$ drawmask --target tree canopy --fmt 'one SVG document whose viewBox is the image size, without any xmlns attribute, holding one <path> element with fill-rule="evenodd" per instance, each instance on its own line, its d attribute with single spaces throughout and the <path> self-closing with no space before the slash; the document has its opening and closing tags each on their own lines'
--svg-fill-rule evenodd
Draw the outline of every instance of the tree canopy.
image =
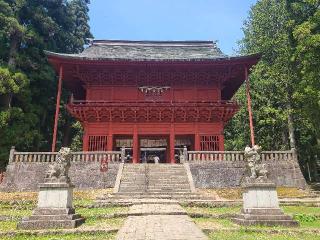
<svg viewBox="0 0 320 240">
<path fill-rule="evenodd" d="M 15 145 L 19 150 L 48 150 L 51 143 L 52 130 L 56 91 L 56 77 L 44 54 L 44 50 L 71 53 L 80 52 L 91 35 L 88 23 L 88 0 L 73 0 L 69 1 L 63 0 L 52 1 L 42 0 L 0 0 L 0 137 L 0 167 L 3 167 L 8 158 L 8 152 L 11 145 Z M 66 128 L 71 126 L 72 122 L 60 118 L 60 134 Z"/>
<path fill-rule="evenodd" d="M 283 149 L 296 148 L 299 152 L 302 165 L 311 160 L 310 164 L 314 164 L 315 156 L 319 154 L 320 147 L 319 135 L 320 107 L 319 103 L 320 89 L 319 75 L 320 39 L 319 31 L 320 17 L 319 1 L 313 0 L 294 1 L 290 0 L 259 0 L 251 9 L 243 28 L 244 37 L 239 44 L 241 54 L 262 53 L 262 59 L 251 71 L 250 79 L 254 118 L 255 131 L 257 142 L 265 149 L 279 150 Z M 243 108 L 229 124 L 226 129 L 226 141 L 228 149 L 243 149 L 249 143 L 247 111 Z M 240 89 L 236 97 L 244 106 L 246 98 L 244 89 Z"/>
</svg>

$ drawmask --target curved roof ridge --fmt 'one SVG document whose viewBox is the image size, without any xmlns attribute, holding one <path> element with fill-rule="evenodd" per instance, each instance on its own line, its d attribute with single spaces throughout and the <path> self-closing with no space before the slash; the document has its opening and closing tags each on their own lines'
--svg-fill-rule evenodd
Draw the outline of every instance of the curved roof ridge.
<svg viewBox="0 0 320 240">
<path fill-rule="evenodd" d="M 156 40 L 105 40 L 95 39 L 90 42 L 94 45 L 100 45 L 98 44 L 107 45 L 161 45 L 173 45 L 171 46 L 180 45 L 187 45 L 185 46 L 194 45 L 198 45 L 196 46 L 203 45 L 216 45 L 217 41 L 207 40 L 166 40 L 162 41 Z"/>
</svg>

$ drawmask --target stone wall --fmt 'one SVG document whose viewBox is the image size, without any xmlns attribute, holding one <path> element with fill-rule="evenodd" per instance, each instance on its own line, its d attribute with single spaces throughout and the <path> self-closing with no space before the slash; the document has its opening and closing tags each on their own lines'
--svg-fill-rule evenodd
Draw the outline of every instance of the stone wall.
<svg viewBox="0 0 320 240">
<path fill-rule="evenodd" d="M 190 168 L 196 188 L 214 188 L 235 187 L 239 187 L 246 170 L 245 163 L 244 161 L 203 161 L 199 162 L 189 162 Z M 269 172 L 269 178 L 278 186 L 295 187 L 304 189 L 306 186 L 306 182 L 302 174 L 299 166 L 297 162 L 293 160 L 287 161 L 266 161 L 265 163 L 267 164 Z"/>
<path fill-rule="evenodd" d="M 0 190 L 5 191 L 33 191 L 38 190 L 38 183 L 43 182 L 45 173 L 48 168 L 49 163 L 33 162 L 11 162 L 7 167 L 3 183 L 0 186 Z M 104 173 L 100 171 L 100 163 L 96 162 L 73 162 L 69 171 L 69 175 L 73 184 L 79 189 L 90 189 L 107 188 L 114 187 L 119 166 L 120 165 L 116 163 L 112 163 L 108 165 L 108 171 Z"/>
<path fill-rule="evenodd" d="M 245 171 L 245 161 L 203 161 L 199 162 L 189 162 L 190 168 L 196 188 L 212 188 L 235 187 L 239 187 L 240 183 Z M 43 182 L 45 172 L 49 163 L 25 162 L 11 162 L 7 167 L 3 183 L 0 186 L 0 190 L 5 191 L 28 191 L 37 190 L 37 184 Z M 96 162 L 73 162 L 70 171 L 70 176 L 73 184 L 79 189 L 89 189 L 114 187 L 119 166 L 118 163 L 109 164 L 108 170 L 105 174 L 100 171 L 100 163 Z M 296 161 L 291 160 L 289 161 L 266 161 L 270 174 L 270 179 L 274 181 L 279 186 L 283 186 L 305 188 L 306 184 L 299 167 Z"/>
</svg>

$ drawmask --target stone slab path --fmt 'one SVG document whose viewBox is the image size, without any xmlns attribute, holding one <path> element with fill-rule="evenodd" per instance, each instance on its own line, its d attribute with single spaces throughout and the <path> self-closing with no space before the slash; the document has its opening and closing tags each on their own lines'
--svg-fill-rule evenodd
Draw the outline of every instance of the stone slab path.
<svg viewBox="0 0 320 240">
<path fill-rule="evenodd" d="M 138 215 L 140 216 L 129 216 L 120 230 L 117 235 L 117 240 L 206 240 L 208 239 L 204 233 L 197 227 L 190 217 L 187 216 L 185 210 L 177 204 L 171 204 L 167 205 L 163 204 L 142 204 L 130 206 L 129 213 Z"/>
</svg>

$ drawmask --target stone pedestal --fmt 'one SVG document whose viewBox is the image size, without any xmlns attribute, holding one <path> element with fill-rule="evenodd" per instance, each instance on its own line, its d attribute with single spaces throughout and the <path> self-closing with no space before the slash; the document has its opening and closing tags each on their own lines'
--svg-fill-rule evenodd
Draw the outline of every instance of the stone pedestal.
<svg viewBox="0 0 320 240">
<path fill-rule="evenodd" d="M 40 190 L 38 197 L 38 203 L 37 207 L 33 212 L 32 216 L 25 218 L 18 224 L 18 228 L 23 229 L 37 229 L 60 228 L 74 228 L 80 225 L 84 222 L 84 218 L 77 214 L 76 215 L 73 206 L 73 190 L 74 186 L 69 183 L 44 183 L 39 185 Z"/>
<path fill-rule="evenodd" d="M 243 201 L 243 208 L 240 214 L 239 214 L 234 218 L 232 219 L 235 223 L 246 226 L 253 225 L 259 225 L 274 226 L 278 225 L 287 226 L 297 226 L 299 223 L 292 219 L 291 216 L 285 215 L 280 208 L 275 183 L 265 182 L 263 183 L 248 183 L 244 186 Z"/>
</svg>

